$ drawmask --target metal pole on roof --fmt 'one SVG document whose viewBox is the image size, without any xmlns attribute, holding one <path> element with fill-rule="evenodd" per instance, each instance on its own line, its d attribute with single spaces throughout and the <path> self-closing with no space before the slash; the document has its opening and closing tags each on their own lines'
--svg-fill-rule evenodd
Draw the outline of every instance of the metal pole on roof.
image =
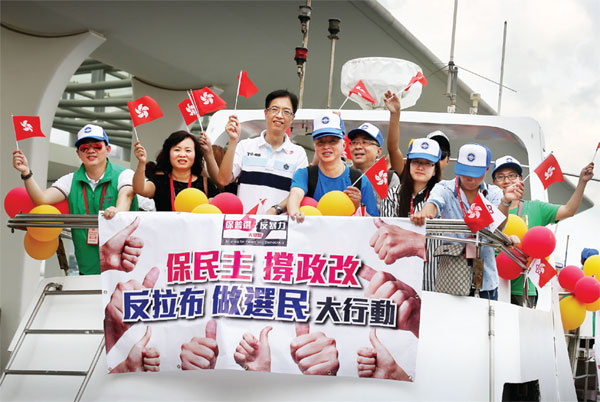
<svg viewBox="0 0 600 402">
<path fill-rule="evenodd" d="M 312 11 L 311 4 L 311 0 L 306 0 L 306 6 L 300 6 L 300 13 L 299 18 L 301 22 L 301 31 L 303 35 L 303 43 L 302 47 L 307 49 L 309 28 L 311 12 Z M 306 70 L 306 62 L 304 62 L 301 67 L 301 72 L 299 86 L 298 104 L 298 108 L 302 108 L 303 97 L 304 85 Z"/>
<path fill-rule="evenodd" d="M 328 37 L 331 41 L 330 64 L 329 77 L 328 92 L 327 109 L 331 109 L 332 88 L 333 84 L 334 57 L 335 53 L 335 41 L 339 39 L 338 34 L 340 30 L 340 19 L 329 19 L 329 26 L 328 30 L 330 34 Z"/>
<path fill-rule="evenodd" d="M 458 1 L 459 0 L 455 0 L 453 18 L 453 25 L 451 39 L 450 60 L 449 58 L 448 69 L 447 94 L 450 99 L 450 105 L 448 108 L 448 112 L 452 113 L 455 112 L 456 102 L 456 88 L 457 72 L 457 68 L 454 63 L 454 54 L 455 38 L 457 17 Z"/>
<path fill-rule="evenodd" d="M 497 114 L 500 115 L 501 113 L 501 105 L 503 85 L 504 70 L 505 56 L 506 36 L 507 32 L 507 21 L 504 22 L 503 43 L 502 48 L 501 67 L 499 87 Z"/>
</svg>

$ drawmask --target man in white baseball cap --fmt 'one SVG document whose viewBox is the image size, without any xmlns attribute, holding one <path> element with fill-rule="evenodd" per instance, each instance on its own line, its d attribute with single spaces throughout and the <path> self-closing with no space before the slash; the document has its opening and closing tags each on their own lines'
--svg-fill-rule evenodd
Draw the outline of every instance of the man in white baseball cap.
<svg viewBox="0 0 600 402">
<path fill-rule="evenodd" d="M 494 205 L 498 207 L 503 214 L 508 216 L 508 208 L 514 200 L 521 199 L 523 192 L 523 183 L 518 183 L 504 191 L 495 186 L 488 186 L 484 181 L 485 176 L 491 165 L 491 151 L 485 146 L 473 143 L 462 145 L 459 151 L 455 168 L 456 179 L 441 181 L 434 187 L 427 202 L 420 211 L 411 216 L 411 221 L 418 225 L 423 225 L 426 218 L 463 219 L 477 195 L 480 191 L 484 197 Z M 497 289 L 499 280 L 495 260 L 494 249 L 490 247 L 481 247 L 480 256 L 484 261 L 483 276 L 483 284 L 479 293 L 480 297 L 497 300 L 498 294 Z M 454 236 L 464 238 L 469 235 L 458 235 Z"/>
<path fill-rule="evenodd" d="M 67 199 L 70 214 L 87 214 L 94 215 L 103 210 L 104 218 L 111 219 L 117 211 L 138 210 L 138 205 L 133 193 L 132 184 L 133 171 L 112 163 L 108 159 L 111 148 L 107 134 L 101 126 L 89 124 L 79 130 L 75 144 L 76 152 L 82 163 L 78 170 L 61 177 L 53 183 L 51 187 L 42 190 L 33 178 L 33 174 L 23 153 L 19 150 L 13 151 L 13 165 L 20 173 L 28 193 L 35 205 L 47 204 L 52 205 Z M 100 260 L 98 242 L 98 229 L 74 229 L 72 231 L 72 238 L 75 248 L 75 252 L 80 274 L 100 274 Z M 135 242 L 127 246 L 131 248 L 142 248 Z"/>
<path fill-rule="evenodd" d="M 586 185 L 593 176 L 593 162 L 586 165 L 582 170 L 579 177 L 578 185 L 566 205 L 551 204 L 540 200 L 514 200 L 509 207 L 509 213 L 523 217 L 529 228 L 551 224 L 574 215 L 581 204 Z M 493 183 L 504 191 L 508 190 L 516 183 L 522 182 L 522 167 L 519 161 L 511 155 L 505 155 L 495 161 L 495 165 L 492 173 Z M 511 302 L 514 304 L 535 307 L 537 296 L 536 288 L 530 280 L 528 286 L 528 297 L 524 297 L 523 276 L 519 277 L 511 281 Z"/>
<path fill-rule="evenodd" d="M 428 134 L 426 138 L 436 141 L 439 145 L 441 149 L 440 168 L 441 166 L 442 172 L 449 163 L 451 154 L 451 150 L 450 143 L 448 136 L 440 130 L 436 130 Z"/>
</svg>

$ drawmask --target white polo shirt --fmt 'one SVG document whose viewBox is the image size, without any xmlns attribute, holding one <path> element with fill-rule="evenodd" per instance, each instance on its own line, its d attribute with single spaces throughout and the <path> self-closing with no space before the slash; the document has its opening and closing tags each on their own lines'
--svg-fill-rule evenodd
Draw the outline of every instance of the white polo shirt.
<svg viewBox="0 0 600 402">
<path fill-rule="evenodd" d="M 280 202 L 288 196 L 293 176 L 296 170 L 309 166 L 305 150 L 300 146 L 293 143 L 286 134 L 284 142 L 277 150 L 273 150 L 270 144 L 265 141 L 266 129 L 258 137 L 242 140 L 237 145 L 233 163 L 233 178 L 239 178 L 238 196 L 242 201 L 245 212 L 257 205 L 260 199 L 266 199 L 264 206 L 268 208 L 276 203 Z"/>
</svg>

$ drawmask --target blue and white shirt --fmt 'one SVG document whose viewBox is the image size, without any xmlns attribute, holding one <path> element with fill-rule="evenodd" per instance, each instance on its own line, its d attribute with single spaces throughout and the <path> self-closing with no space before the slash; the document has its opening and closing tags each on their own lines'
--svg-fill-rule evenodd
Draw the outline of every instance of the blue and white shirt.
<svg viewBox="0 0 600 402">
<path fill-rule="evenodd" d="M 233 163 L 233 178 L 239 178 L 238 196 L 241 200 L 246 211 L 253 207 L 262 199 L 267 199 L 264 204 L 267 208 L 280 202 L 288 196 L 293 176 L 296 170 L 309 166 L 305 150 L 300 146 L 293 144 L 286 134 L 284 142 L 277 150 L 273 150 L 271 146 L 265 139 L 266 129 L 258 137 L 242 140 L 237 145 Z"/>
</svg>

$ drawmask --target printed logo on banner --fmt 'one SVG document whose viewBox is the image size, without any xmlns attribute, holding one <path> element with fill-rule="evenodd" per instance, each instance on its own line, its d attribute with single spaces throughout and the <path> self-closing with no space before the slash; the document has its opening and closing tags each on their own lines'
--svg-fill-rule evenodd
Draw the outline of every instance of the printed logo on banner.
<svg viewBox="0 0 600 402">
<path fill-rule="evenodd" d="M 220 245 L 243 245 L 266 246 L 277 246 L 286 247 L 288 235 L 288 222 L 287 217 L 275 218 L 264 218 L 256 219 L 247 215 L 240 219 L 232 219 L 226 216 L 223 223 L 222 240 Z"/>
</svg>

